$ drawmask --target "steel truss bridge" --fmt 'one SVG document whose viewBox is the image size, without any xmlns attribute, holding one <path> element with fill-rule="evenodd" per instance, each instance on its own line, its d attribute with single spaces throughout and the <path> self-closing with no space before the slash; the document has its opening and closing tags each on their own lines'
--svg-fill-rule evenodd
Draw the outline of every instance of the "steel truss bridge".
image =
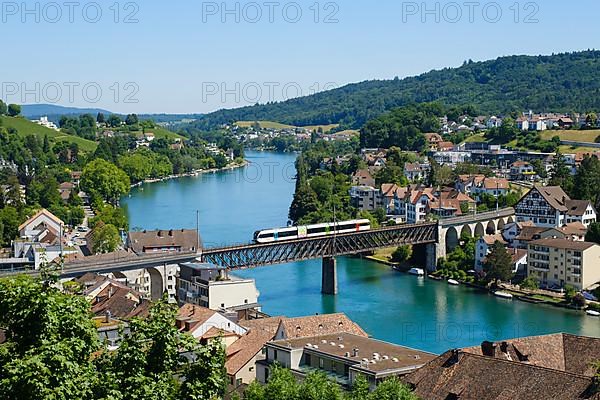
<svg viewBox="0 0 600 400">
<path fill-rule="evenodd" d="M 373 251 L 384 248 L 395 247 L 408 244 L 415 245 L 436 243 L 438 239 L 438 223 L 425 223 L 413 225 L 402 225 L 382 228 L 359 232 L 320 237 L 300 239 L 263 244 L 253 244 L 202 250 L 201 261 L 233 269 L 250 268 L 323 258 L 330 258 L 338 256 L 350 255 Z"/>
</svg>

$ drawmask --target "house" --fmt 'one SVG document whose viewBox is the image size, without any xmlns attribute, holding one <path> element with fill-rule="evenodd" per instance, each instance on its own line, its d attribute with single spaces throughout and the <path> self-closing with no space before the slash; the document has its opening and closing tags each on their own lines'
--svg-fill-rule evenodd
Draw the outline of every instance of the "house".
<svg viewBox="0 0 600 400">
<path fill-rule="evenodd" d="M 387 214 L 392 214 L 395 209 L 395 197 L 396 193 L 401 189 L 397 184 L 382 184 L 380 191 L 383 203 L 383 206 L 386 210 Z"/>
<path fill-rule="evenodd" d="M 514 242 L 516 238 L 520 235 L 524 226 L 534 226 L 533 222 L 528 221 L 526 222 L 513 222 L 506 224 L 502 230 L 502 235 L 504 240 L 508 243 L 510 247 L 514 247 Z"/>
<path fill-rule="evenodd" d="M 368 337 L 367 333 L 357 324 L 352 321 L 343 313 L 328 314 L 282 319 L 276 331 L 275 340 L 312 337 L 322 335 L 329 335 L 344 332 L 359 336 Z"/>
<path fill-rule="evenodd" d="M 434 151 L 438 150 L 439 148 L 439 143 L 443 142 L 442 136 L 437 133 L 426 133 L 424 134 L 428 149 Z"/>
<path fill-rule="evenodd" d="M 421 368 L 403 378 L 404 382 L 413 388 L 416 395 L 421 398 L 431 400 L 497 400 L 502 399 L 519 400 L 542 399 L 565 400 L 585 399 L 594 400 L 600 399 L 600 393 L 596 392 L 597 383 L 593 376 L 595 372 L 592 363 L 599 359 L 600 339 L 590 338 L 564 334 L 558 334 L 527 338 L 521 338 L 498 342 L 483 342 L 479 347 L 451 350 L 441 355 Z"/>
<path fill-rule="evenodd" d="M 517 126 L 519 130 L 524 131 L 528 131 L 529 129 L 529 120 L 526 116 L 522 116 L 517 119 Z"/>
<path fill-rule="evenodd" d="M 51 238 L 55 239 L 61 236 L 64 228 L 65 223 L 49 211 L 45 209 L 41 209 L 26 221 L 18 227 L 19 236 L 21 239 L 25 239 L 36 242 L 44 242 L 49 243 Z"/>
<path fill-rule="evenodd" d="M 207 343 L 219 338 L 220 335 L 226 348 L 230 347 L 234 342 L 247 333 L 246 329 L 219 313 L 213 310 L 193 304 L 188 303 L 179 308 L 176 320 L 177 328 L 181 331 L 186 332 L 196 339 L 203 343 Z"/>
<path fill-rule="evenodd" d="M 494 235 L 485 235 L 479 238 L 476 243 L 475 258 L 475 262 L 474 269 L 478 272 L 483 271 L 484 266 L 486 258 L 487 258 L 496 242 L 499 242 L 506 246 L 506 243 L 501 234 L 496 234 Z"/>
<path fill-rule="evenodd" d="M 568 223 L 575 222 L 580 222 L 587 227 L 592 223 L 596 221 L 596 211 L 589 201 L 571 200 L 564 191 L 559 186 L 547 187 L 537 187 L 530 190 L 519 202 L 515 207 L 517 222 L 532 221 L 538 226 L 549 227 L 560 227 Z"/>
<path fill-rule="evenodd" d="M 558 238 L 570 240 L 575 241 L 585 241 L 585 237 L 587 233 L 587 229 L 582 223 L 578 222 L 572 222 L 574 223 L 569 223 L 559 228 L 551 228 L 544 231 L 540 233 L 540 238 Z"/>
<path fill-rule="evenodd" d="M 565 203 L 568 208 L 566 215 L 566 224 L 577 223 L 581 223 L 584 227 L 588 227 L 597 220 L 597 214 L 595 209 L 591 202 L 586 200 L 569 200 Z"/>
<path fill-rule="evenodd" d="M 265 348 L 266 344 L 274 339 L 277 330 L 282 319 L 282 316 L 249 320 L 243 320 L 239 322 L 247 331 L 246 335 L 241 336 L 238 340 L 228 347 L 226 351 L 227 357 L 225 365 L 230 383 L 233 387 L 237 388 L 245 384 L 250 384 L 256 380 L 256 363 L 265 359 L 266 350 Z"/>
<path fill-rule="evenodd" d="M 521 161 L 515 161 L 510 167 L 510 181 L 533 181 L 537 179 L 537 175 L 533 166 L 529 162 Z"/>
<path fill-rule="evenodd" d="M 491 116 L 488 120 L 486 125 L 488 129 L 497 128 L 501 127 L 502 125 L 502 119 L 495 116 Z"/>
<path fill-rule="evenodd" d="M 571 129 L 574 125 L 575 122 L 574 122 L 572 118 L 568 117 L 563 117 L 559 119 L 558 120 L 558 124 L 561 129 Z"/>
<path fill-rule="evenodd" d="M 62 200 L 66 203 L 69 199 L 73 190 L 75 189 L 75 184 L 71 182 L 65 182 L 60 184 L 58 189 Z"/>
<path fill-rule="evenodd" d="M 352 176 L 351 182 L 353 186 L 361 186 L 374 187 L 376 183 L 374 178 L 369 170 L 365 169 L 362 169 L 355 172 Z"/>
<path fill-rule="evenodd" d="M 198 251 L 199 243 L 198 231 L 194 230 L 179 229 L 175 230 L 169 230 L 147 231 L 148 230 L 128 232 L 126 246 L 137 254 L 168 253 L 190 253 Z"/>
<path fill-rule="evenodd" d="M 528 249 L 529 243 L 533 241 L 541 239 L 542 233 L 548 230 L 548 228 L 531 225 L 529 225 L 533 222 L 529 221 L 528 222 L 520 223 L 522 226 L 518 235 L 514 239 L 512 246 L 518 249 Z M 527 223 L 528 225 L 522 225 Z"/>
<path fill-rule="evenodd" d="M 445 141 L 444 142 L 440 142 L 438 145 L 438 150 L 441 152 L 448 152 L 453 150 L 454 148 L 454 143 Z"/>
<path fill-rule="evenodd" d="M 436 200 L 432 188 L 419 188 L 407 192 L 405 198 L 404 202 L 406 205 L 406 222 L 412 224 L 424 222 L 429 211 L 429 202 Z"/>
<path fill-rule="evenodd" d="M 479 174 L 474 175 L 459 175 L 457 180 L 455 184 L 455 188 L 459 191 L 463 193 L 470 194 L 473 192 L 473 188 L 481 184 L 485 179 L 485 175 Z"/>
<path fill-rule="evenodd" d="M 375 188 L 370 186 L 352 186 L 349 192 L 352 206 L 357 208 L 360 210 L 370 211 L 374 211 L 380 208 L 385 208 L 384 199 L 380 189 Z"/>
<path fill-rule="evenodd" d="M 571 286 L 578 290 L 583 290 L 600 282 L 600 245 L 593 243 L 575 241 L 558 238 L 547 238 L 533 241 L 529 243 L 528 252 L 528 276 L 537 279 L 542 286 L 554 288 L 563 288 L 567 285 Z"/>
<path fill-rule="evenodd" d="M 404 168 L 404 176 L 411 182 L 423 182 L 427 180 L 429 176 L 430 170 L 430 166 L 428 163 L 422 164 L 424 163 L 405 163 Z"/>
<path fill-rule="evenodd" d="M 393 344 L 346 332 L 334 333 L 308 337 L 292 338 L 277 340 L 266 344 L 266 359 L 257 363 L 257 380 L 263 383 L 267 382 L 269 375 L 269 368 L 276 363 L 291 370 L 296 377 L 301 379 L 314 371 L 321 371 L 325 373 L 333 380 L 345 388 L 351 387 L 359 374 L 365 377 L 373 389 L 386 378 L 405 375 L 421 367 L 435 358 L 433 354 Z"/>
<path fill-rule="evenodd" d="M 485 195 L 494 196 L 492 197 L 504 196 L 508 194 L 509 188 L 509 183 L 507 179 L 501 178 L 491 178 L 487 177 L 482 180 L 474 184 L 471 192 L 477 196 Z"/>
<path fill-rule="evenodd" d="M 241 316 L 251 311 L 260 309 L 258 302 L 260 292 L 256 289 L 255 279 L 243 279 L 229 274 L 227 268 L 204 263 L 184 263 L 179 265 L 180 269 L 179 277 L 177 278 L 178 298 L 180 304 L 188 303 L 197 305 L 214 310 L 226 310 L 234 312 Z"/>
<path fill-rule="evenodd" d="M 435 193 L 434 192 L 435 198 L 428 203 L 428 212 L 441 218 L 449 218 L 463 215 L 473 213 L 477 206 L 476 201 L 467 195 L 453 189 L 448 190 L 442 190 Z"/>
</svg>

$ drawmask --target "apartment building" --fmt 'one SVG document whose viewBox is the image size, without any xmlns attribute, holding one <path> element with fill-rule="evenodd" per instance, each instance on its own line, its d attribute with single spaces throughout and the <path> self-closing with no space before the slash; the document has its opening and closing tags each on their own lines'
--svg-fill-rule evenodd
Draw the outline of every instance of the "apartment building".
<svg viewBox="0 0 600 400">
<path fill-rule="evenodd" d="M 539 281 L 541 285 L 549 287 L 562 288 L 568 285 L 578 290 L 583 290 L 595 284 L 600 282 L 600 246 L 594 243 L 575 241 L 559 238 L 546 238 L 533 241 L 528 246 L 528 276 L 534 278 Z"/>
</svg>

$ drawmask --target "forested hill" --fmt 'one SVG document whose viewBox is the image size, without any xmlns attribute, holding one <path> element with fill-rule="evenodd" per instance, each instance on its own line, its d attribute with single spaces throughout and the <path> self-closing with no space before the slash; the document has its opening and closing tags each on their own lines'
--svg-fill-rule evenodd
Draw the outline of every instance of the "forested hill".
<svg viewBox="0 0 600 400">
<path fill-rule="evenodd" d="M 191 128 L 210 129 L 222 124 L 237 121 L 268 120 L 298 126 L 337 123 L 341 123 L 344 127 L 359 128 L 367 121 L 393 108 L 413 103 L 440 101 L 449 106 L 471 104 L 475 105 L 479 112 L 492 114 L 533 109 L 537 112 L 552 111 L 560 112 L 600 110 L 600 51 L 586 51 L 546 56 L 511 56 L 483 62 L 465 62 L 461 67 L 432 71 L 419 76 L 402 79 L 366 81 L 309 96 L 281 102 L 213 112 L 193 124 Z"/>
</svg>

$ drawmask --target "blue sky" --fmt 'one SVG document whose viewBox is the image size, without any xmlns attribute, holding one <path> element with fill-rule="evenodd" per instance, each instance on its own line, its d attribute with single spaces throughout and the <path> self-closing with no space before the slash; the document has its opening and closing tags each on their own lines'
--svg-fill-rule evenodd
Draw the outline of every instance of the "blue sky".
<svg viewBox="0 0 600 400">
<path fill-rule="evenodd" d="M 368 1 L 295 1 L 219 2 L 146 0 L 135 3 L 110 1 L 84 2 L 70 7 L 63 3 L 1 2 L 0 29 L 6 57 L 0 64 L 1 88 L 0 96 L 11 102 L 37 102 L 86 107 L 99 107 L 118 112 L 188 113 L 201 112 L 287 98 L 363 80 L 411 76 L 437 68 L 458 66 L 466 59 L 484 60 L 512 54 L 546 54 L 600 47 L 600 3 L 596 0 L 578 0 L 574 5 L 560 0 L 476 2 L 425 1 L 407 2 L 388 0 Z"/>
</svg>

